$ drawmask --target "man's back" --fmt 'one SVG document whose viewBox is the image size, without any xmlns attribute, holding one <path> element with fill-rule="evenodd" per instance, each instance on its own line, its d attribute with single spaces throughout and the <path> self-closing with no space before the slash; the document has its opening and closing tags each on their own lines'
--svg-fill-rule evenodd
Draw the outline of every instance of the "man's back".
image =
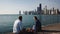
<svg viewBox="0 0 60 34">
<path fill-rule="evenodd" d="M 15 21 L 14 24 L 13 29 L 13 33 L 19 33 L 22 28 L 21 25 L 22 27 L 22 23 L 19 19 Z"/>
</svg>

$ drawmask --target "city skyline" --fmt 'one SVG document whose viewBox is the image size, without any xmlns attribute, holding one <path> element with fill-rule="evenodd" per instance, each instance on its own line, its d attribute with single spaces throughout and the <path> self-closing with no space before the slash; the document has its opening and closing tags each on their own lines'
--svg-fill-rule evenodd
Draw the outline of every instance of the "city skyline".
<svg viewBox="0 0 60 34">
<path fill-rule="evenodd" d="M 58 8 L 60 11 L 60 3 L 59 5 L 60 1 L 60 0 L 0 0 L 0 14 L 19 14 L 19 11 L 23 11 L 21 12 L 28 10 L 26 11 L 37 9 L 37 8 L 41 2 L 42 6 L 43 9 L 47 4 L 47 8 L 50 9 L 54 7 L 54 8 Z"/>
</svg>

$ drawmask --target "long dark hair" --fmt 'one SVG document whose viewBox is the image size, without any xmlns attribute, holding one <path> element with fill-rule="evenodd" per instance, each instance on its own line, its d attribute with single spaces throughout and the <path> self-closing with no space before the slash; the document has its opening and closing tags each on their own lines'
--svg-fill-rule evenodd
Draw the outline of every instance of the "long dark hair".
<svg viewBox="0 0 60 34">
<path fill-rule="evenodd" d="M 33 17 L 37 20 L 39 19 L 35 16 Z"/>
</svg>

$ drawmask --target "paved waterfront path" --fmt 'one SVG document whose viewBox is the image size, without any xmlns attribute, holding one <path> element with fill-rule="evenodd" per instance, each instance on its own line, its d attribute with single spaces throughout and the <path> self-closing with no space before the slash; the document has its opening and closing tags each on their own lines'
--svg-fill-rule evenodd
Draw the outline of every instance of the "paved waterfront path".
<svg viewBox="0 0 60 34">
<path fill-rule="evenodd" d="M 44 31 L 37 33 L 40 34 L 60 34 L 60 22 L 59 24 L 47 25 L 49 26 L 42 27 L 42 30 Z"/>
<path fill-rule="evenodd" d="M 60 34 L 60 23 L 58 24 L 50 25 L 43 27 L 42 28 L 42 32 L 37 33 L 40 34 Z M 8 34 L 9 34 L 9 33 L 8 32 Z M 10 32 L 10 34 L 11 34 L 11 33 Z"/>
<path fill-rule="evenodd" d="M 42 27 L 42 30 L 53 30 L 60 31 L 60 22 L 59 24 L 47 25 L 49 26 Z"/>
</svg>

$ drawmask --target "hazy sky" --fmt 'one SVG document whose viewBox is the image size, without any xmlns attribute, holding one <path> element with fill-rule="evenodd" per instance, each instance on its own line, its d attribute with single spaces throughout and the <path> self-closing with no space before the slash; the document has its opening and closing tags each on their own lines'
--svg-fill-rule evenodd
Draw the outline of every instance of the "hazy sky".
<svg viewBox="0 0 60 34">
<path fill-rule="evenodd" d="M 27 11 L 36 9 L 37 7 L 38 5 L 39 7 L 40 2 L 42 4 L 42 8 L 44 8 L 45 5 L 47 5 L 49 9 L 53 7 L 58 8 L 60 9 L 60 0 L 0 0 L 0 14 L 18 14 L 19 12 L 19 10 L 24 11 L 26 11 L 27 9 Z"/>
</svg>

